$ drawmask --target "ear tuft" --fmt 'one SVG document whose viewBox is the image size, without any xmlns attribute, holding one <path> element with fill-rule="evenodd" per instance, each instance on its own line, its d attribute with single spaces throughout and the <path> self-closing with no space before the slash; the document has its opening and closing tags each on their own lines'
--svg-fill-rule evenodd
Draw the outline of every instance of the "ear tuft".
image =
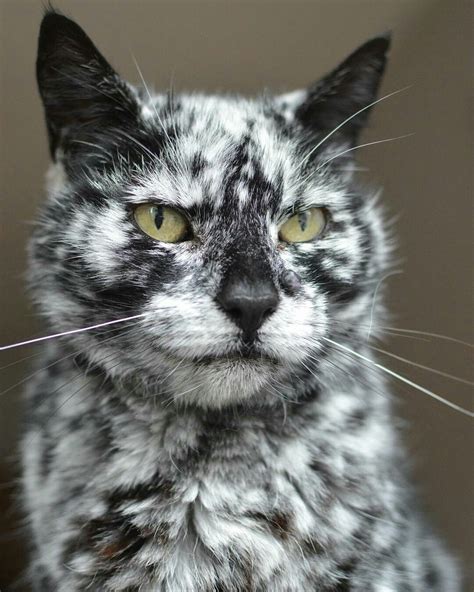
<svg viewBox="0 0 474 592">
<path fill-rule="evenodd" d="M 136 116 L 137 112 L 136 102 L 129 88 L 119 77 L 83 30 L 75 22 L 53 10 L 48 9 L 41 23 L 36 67 L 39 90 L 43 101 L 49 135 L 51 153 L 53 157 L 59 146 L 77 139 L 77 135 L 88 135 L 94 126 L 99 129 L 121 124 L 125 120 Z"/>
</svg>

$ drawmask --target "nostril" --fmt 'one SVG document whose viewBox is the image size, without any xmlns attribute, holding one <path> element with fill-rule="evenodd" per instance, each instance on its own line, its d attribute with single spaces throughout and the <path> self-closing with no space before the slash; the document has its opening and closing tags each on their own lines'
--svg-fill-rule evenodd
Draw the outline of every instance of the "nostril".
<svg viewBox="0 0 474 592">
<path fill-rule="evenodd" d="M 271 307 L 264 311 L 262 316 L 263 320 L 265 320 L 269 317 L 276 312 L 276 307 Z"/>
<path fill-rule="evenodd" d="M 279 300 L 279 294 L 274 285 L 268 281 L 251 282 L 243 281 L 240 279 L 225 283 L 216 297 L 217 302 L 227 315 L 243 332 L 245 336 L 249 339 L 254 337 L 257 331 L 265 321 L 269 317 L 276 311 Z"/>
</svg>

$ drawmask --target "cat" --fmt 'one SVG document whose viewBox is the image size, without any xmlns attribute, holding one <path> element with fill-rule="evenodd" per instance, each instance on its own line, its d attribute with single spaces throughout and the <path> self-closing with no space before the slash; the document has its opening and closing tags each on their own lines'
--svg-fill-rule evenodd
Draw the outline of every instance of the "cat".
<svg viewBox="0 0 474 592">
<path fill-rule="evenodd" d="M 390 266 L 391 242 L 377 198 L 360 187 L 354 175 L 353 151 L 376 98 L 390 43 L 388 34 L 369 40 L 326 76 L 306 90 L 254 98 L 169 93 L 153 95 L 122 80 L 76 23 L 50 9 L 41 23 L 36 73 L 46 117 L 52 163 L 48 176 L 48 197 L 31 241 L 29 283 L 37 307 L 55 332 L 94 326 L 45 344 L 41 364 L 26 393 L 28 426 L 22 442 L 24 508 L 31 528 L 31 584 L 39 591 L 242 592 L 325 592 L 458 591 L 458 566 L 424 520 L 407 477 L 403 451 L 391 409 L 390 390 L 367 339 L 368 326 L 375 337 L 386 311 L 373 292 Z"/>
</svg>

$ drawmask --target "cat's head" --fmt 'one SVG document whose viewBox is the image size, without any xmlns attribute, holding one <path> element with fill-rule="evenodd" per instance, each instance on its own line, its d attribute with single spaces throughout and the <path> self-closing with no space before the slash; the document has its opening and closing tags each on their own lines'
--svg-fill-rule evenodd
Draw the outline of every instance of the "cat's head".
<svg viewBox="0 0 474 592">
<path fill-rule="evenodd" d="M 332 373 L 325 337 L 365 334 L 376 284 L 387 262 L 383 227 L 374 201 L 359 191 L 353 179 L 353 151 L 380 82 L 390 41 L 385 36 L 372 39 L 349 56 L 339 67 L 305 91 L 253 98 L 166 93 L 154 95 L 123 82 L 78 25 L 57 13 L 47 13 L 41 27 L 37 68 L 38 82 L 45 109 L 53 164 L 49 173 L 49 196 L 31 247 L 31 283 L 37 302 L 56 330 L 66 330 L 146 313 L 145 317 L 69 337 L 80 357 L 115 378 L 141 382 L 153 392 L 171 395 L 184 402 L 217 407 L 243 401 L 276 402 L 282 389 L 289 398 L 305 396 Z"/>
</svg>

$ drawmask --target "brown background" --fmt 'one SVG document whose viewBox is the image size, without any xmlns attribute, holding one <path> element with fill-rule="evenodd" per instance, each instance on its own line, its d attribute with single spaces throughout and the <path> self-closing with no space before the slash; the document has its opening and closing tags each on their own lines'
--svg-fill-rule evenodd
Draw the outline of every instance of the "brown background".
<svg viewBox="0 0 474 592">
<path fill-rule="evenodd" d="M 351 1 L 219 2 L 60 1 L 55 5 L 81 23 L 112 63 L 133 82 L 140 80 L 131 57 L 135 56 L 147 80 L 159 88 L 165 88 L 172 78 L 177 88 L 255 92 L 265 87 L 284 90 L 301 87 L 315 79 L 367 38 L 391 28 L 394 32 L 394 46 L 382 94 L 412 84 L 409 90 L 380 104 L 363 142 L 415 132 L 415 137 L 359 150 L 360 163 L 369 168 L 363 179 L 381 185 L 391 214 L 396 215 L 403 274 L 388 279 L 392 309 L 396 314 L 394 326 L 438 332 L 472 342 L 472 132 L 469 115 L 472 86 L 471 3 L 451 0 L 437 1 Z M 41 197 L 44 172 L 48 161 L 46 137 L 33 73 L 37 33 L 42 10 L 41 1 L 0 1 L 1 147 L 0 204 L 0 344 L 24 338 L 40 331 L 23 291 L 24 247 L 30 232 L 30 223 Z M 472 561 L 473 440 L 470 420 L 406 386 L 398 388 L 400 415 L 408 421 L 404 427 L 416 477 L 430 517 L 468 569 Z M 25 558 L 25 541 L 20 536 L 14 482 L 17 475 L 16 444 L 19 432 L 20 385 L 0 397 L 0 589 L 6 590 Z M 471 349 L 438 339 L 423 341 L 397 337 L 389 341 L 390 351 L 472 380 Z M 385 359 L 388 365 L 466 407 L 473 401 L 470 387 Z M 8 388 L 28 376 L 29 360 L 19 361 L 40 350 L 36 348 L 0 353 L 0 368 L 13 362 L 18 364 L 0 370 L 0 390 Z"/>
</svg>

